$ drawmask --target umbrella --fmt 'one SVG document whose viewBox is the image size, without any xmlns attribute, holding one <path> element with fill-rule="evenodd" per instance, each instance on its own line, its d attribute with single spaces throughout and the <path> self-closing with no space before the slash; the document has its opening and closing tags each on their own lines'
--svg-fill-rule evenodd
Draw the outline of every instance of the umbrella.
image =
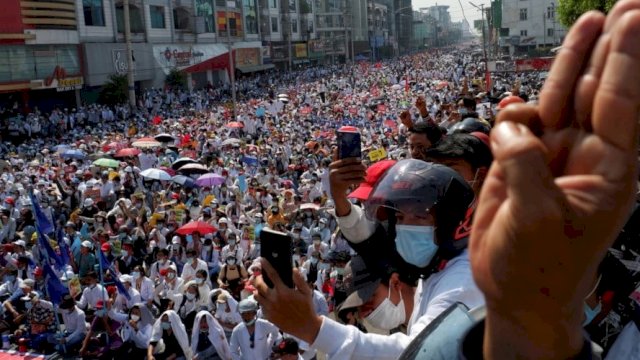
<svg viewBox="0 0 640 360">
<path fill-rule="evenodd" d="M 176 175 L 176 171 L 170 168 L 165 166 L 160 166 L 159 169 L 168 173 L 169 175 L 174 176 Z"/>
<path fill-rule="evenodd" d="M 93 162 L 93 165 L 104 167 L 108 167 L 115 168 L 119 167 L 119 161 L 112 159 L 105 158 L 101 158 Z"/>
<path fill-rule="evenodd" d="M 60 154 L 62 158 L 78 159 L 82 160 L 86 158 L 86 154 L 81 150 L 75 149 L 67 149 L 69 150 L 65 150 Z"/>
<path fill-rule="evenodd" d="M 63 152 L 71 148 L 71 146 L 66 144 L 60 144 L 53 147 L 52 150 L 58 152 Z"/>
<path fill-rule="evenodd" d="M 204 235 L 216 232 L 217 230 L 215 227 L 208 223 L 201 221 L 192 221 L 181 227 L 176 230 L 177 233 L 181 235 L 187 235 L 195 233 L 193 232 L 198 232 L 199 234 Z"/>
<path fill-rule="evenodd" d="M 305 210 L 309 209 L 314 210 L 319 210 L 320 208 L 320 206 L 316 204 L 312 203 L 304 203 L 306 204 L 302 204 L 300 207 L 301 210 Z"/>
<path fill-rule="evenodd" d="M 222 146 L 227 146 L 231 145 L 240 144 L 241 141 L 239 139 L 235 138 L 229 138 L 221 143 Z"/>
<path fill-rule="evenodd" d="M 143 171 L 139 174 L 143 177 L 149 179 L 165 181 L 171 180 L 171 175 L 164 171 L 156 168 L 151 168 Z"/>
<path fill-rule="evenodd" d="M 208 173 L 209 171 L 204 165 L 197 163 L 191 163 L 185 165 L 178 169 L 179 172 L 186 173 L 202 173 L 200 174 Z"/>
<path fill-rule="evenodd" d="M 164 133 L 157 135 L 153 138 L 156 140 L 162 143 L 167 143 L 175 141 L 175 139 L 172 135 Z"/>
<path fill-rule="evenodd" d="M 141 152 L 141 150 L 134 148 L 123 148 L 125 149 L 118 150 L 114 156 L 115 157 L 131 157 L 139 155 Z"/>
<path fill-rule="evenodd" d="M 139 139 L 132 143 L 132 146 L 136 147 L 145 148 L 149 148 L 156 147 L 161 145 L 161 143 L 153 138 L 147 137 Z"/>
<path fill-rule="evenodd" d="M 213 173 L 208 173 L 201 176 L 196 180 L 196 184 L 197 184 L 202 187 L 208 187 L 217 186 L 222 184 L 225 182 L 225 178 L 223 176 Z"/>
<path fill-rule="evenodd" d="M 197 161 L 193 159 L 184 157 L 185 158 L 180 158 L 174 161 L 171 166 L 172 169 L 177 170 L 184 166 L 185 165 L 193 163 L 197 163 Z"/>
<path fill-rule="evenodd" d="M 244 125 L 242 123 L 234 121 L 235 122 L 229 122 L 226 126 L 229 128 L 244 128 Z"/>
<path fill-rule="evenodd" d="M 114 150 L 118 150 L 123 149 L 127 147 L 127 143 L 125 142 L 115 142 L 115 141 L 110 143 L 105 146 L 107 149 L 104 151 L 110 150 L 108 149 Z"/>
<path fill-rule="evenodd" d="M 198 187 L 198 186 L 195 181 L 191 178 L 183 175 L 177 175 L 172 178 L 173 182 L 183 187 L 187 188 L 191 188 Z"/>
</svg>

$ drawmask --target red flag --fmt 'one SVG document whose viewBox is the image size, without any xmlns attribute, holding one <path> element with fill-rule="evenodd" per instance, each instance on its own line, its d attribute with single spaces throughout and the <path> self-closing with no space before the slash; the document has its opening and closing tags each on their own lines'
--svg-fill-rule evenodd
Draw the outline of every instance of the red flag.
<svg viewBox="0 0 640 360">
<path fill-rule="evenodd" d="M 154 117 L 152 121 L 153 125 L 157 125 L 161 124 L 162 120 L 162 118 L 158 115 Z"/>
<path fill-rule="evenodd" d="M 491 77 L 490 73 L 487 68 L 485 71 L 485 91 L 489 92 L 491 90 L 492 86 L 491 81 Z"/>
<path fill-rule="evenodd" d="M 409 84 L 409 80 L 408 76 L 406 76 L 405 81 L 405 92 L 409 92 L 410 88 Z"/>
</svg>

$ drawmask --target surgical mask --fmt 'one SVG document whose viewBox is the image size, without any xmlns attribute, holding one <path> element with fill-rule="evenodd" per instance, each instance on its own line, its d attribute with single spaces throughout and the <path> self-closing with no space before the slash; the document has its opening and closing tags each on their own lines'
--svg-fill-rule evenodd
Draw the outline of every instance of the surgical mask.
<svg viewBox="0 0 640 360">
<path fill-rule="evenodd" d="M 300 239 L 300 233 L 293 233 L 292 235 L 293 239 L 297 239 L 296 240 Z"/>
<path fill-rule="evenodd" d="M 330 265 L 331 264 L 322 262 L 318 265 L 318 269 L 324 271 L 330 270 Z"/>
<path fill-rule="evenodd" d="M 431 226 L 397 225 L 396 226 L 396 248 L 401 257 L 408 263 L 421 268 L 428 265 L 438 250 L 438 247 L 435 243 L 434 236 L 435 227 Z"/>
<path fill-rule="evenodd" d="M 136 280 L 140 278 L 140 272 L 132 272 L 131 274 L 133 278 L 134 279 Z"/>
<path fill-rule="evenodd" d="M 584 309 L 585 319 L 582 325 L 585 326 L 591 323 L 597 315 L 601 312 L 602 308 L 602 306 L 600 302 L 598 302 L 597 306 L 592 309 L 585 301 L 584 305 Z"/>
<path fill-rule="evenodd" d="M 198 285 L 200 285 L 204 283 L 204 279 L 202 278 L 196 278 L 196 280 L 195 280 Z"/>
<path fill-rule="evenodd" d="M 246 326 L 251 326 L 255 324 L 257 319 L 255 318 L 252 319 L 248 321 L 245 321 Z"/>
<path fill-rule="evenodd" d="M 208 334 L 209 333 L 209 329 L 207 328 L 200 328 L 200 333 L 204 334 Z"/>
<path fill-rule="evenodd" d="M 337 275 L 344 275 L 345 269 L 346 268 L 341 267 L 337 267 L 334 269 Z"/>
<path fill-rule="evenodd" d="M 27 301 L 26 303 L 25 301 L 25 307 L 28 311 L 29 310 L 33 307 L 33 303 L 31 301 Z"/>
<path fill-rule="evenodd" d="M 479 169 L 477 169 L 474 176 L 473 180 L 467 182 L 472 189 L 473 189 L 475 185 L 478 181 Z"/>
<path fill-rule="evenodd" d="M 131 314 L 130 318 L 135 322 L 139 321 L 140 317 L 140 316 L 133 314 Z"/>
<path fill-rule="evenodd" d="M 229 240 L 229 242 L 228 242 L 230 246 L 235 246 L 236 242 L 236 240 Z"/>
<path fill-rule="evenodd" d="M 209 252 L 207 251 L 211 251 L 212 247 L 211 245 L 205 245 L 204 247 L 203 245 L 203 250 Z"/>
<path fill-rule="evenodd" d="M 296 227 L 301 228 L 303 225 L 303 223 L 301 222 L 296 222 L 295 225 Z"/>
<path fill-rule="evenodd" d="M 316 246 L 320 245 L 321 244 L 321 240 L 313 240 L 313 244 Z"/>
<path fill-rule="evenodd" d="M 463 117 L 469 113 L 468 109 L 464 107 L 460 108 L 459 107 L 458 111 L 461 116 L 462 117 Z"/>
<path fill-rule="evenodd" d="M 175 273 L 168 273 L 167 276 L 168 279 L 174 279 L 176 275 Z"/>
<path fill-rule="evenodd" d="M 161 322 L 161 326 L 163 330 L 167 330 L 171 329 L 171 323 L 169 322 Z"/>
<path fill-rule="evenodd" d="M 391 287 L 389 287 L 389 293 L 387 298 L 372 312 L 365 318 L 372 326 L 384 330 L 390 330 L 395 328 L 404 323 L 406 315 L 405 311 L 405 307 L 401 291 L 400 294 L 400 302 L 395 306 L 390 300 Z"/>
<path fill-rule="evenodd" d="M 229 259 L 225 262 L 229 265 L 235 265 L 236 261 L 237 260 L 231 259 Z"/>
<path fill-rule="evenodd" d="M 193 242 L 193 238 L 192 235 L 188 235 L 187 234 L 186 239 L 188 243 L 192 243 Z"/>
<path fill-rule="evenodd" d="M 187 292 L 186 297 L 189 300 L 193 300 L 195 298 L 195 294 L 193 293 L 188 293 Z"/>
<path fill-rule="evenodd" d="M 107 312 L 103 309 L 99 309 L 101 310 L 96 310 L 95 315 L 98 317 L 103 317 L 106 313 Z"/>
<path fill-rule="evenodd" d="M 138 203 L 134 206 L 138 209 L 141 209 L 142 205 L 141 203 Z"/>
<path fill-rule="evenodd" d="M 312 257 L 311 259 L 311 263 L 315 265 L 317 264 L 319 260 L 317 259 L 319 258 Z"/>
<path fill-rule="evenodd" d="M 321 229 L 323 229 L 327 226 L 323 223 L 321 223 L 317 226 Z"/>
</svg>

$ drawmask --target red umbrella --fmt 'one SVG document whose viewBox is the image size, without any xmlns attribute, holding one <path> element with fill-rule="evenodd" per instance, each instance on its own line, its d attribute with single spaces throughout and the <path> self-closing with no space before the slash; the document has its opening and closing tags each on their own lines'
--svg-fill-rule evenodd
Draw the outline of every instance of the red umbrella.
<svg viewBox="0 0 640 360">
<path fill-rule="evenodd" d="M 118 150 L 114 156 L 115 157 L 130 157 L 139 155 L 141 152 L 142 151 L 136 148 L 123 148 L 125 149 Z"/>
<path fill-rule="evenodd" d="M 188 235 L 197 232 L 202 235 L 213 233 L 217 231 L 215 227 L 208 223 L 201 221 L 192 221 L 183 226 L 176 230 L 177 233 L 181 235 Z"/>
<path fill-rule="evenodd" d="M 176 172 L 172 169 L 169 167 L 162 166 L 158 168 L 168 173 L 169 175 L 174 176 L 176 175 Z"/>
<path fill-rule="evenodd" d="M 237 122 L 233 121 L 235 122 L 229 122 L 226 126 L 229 128 L 244 128 L 244 126 L 241 122 Z"/>
</svg>

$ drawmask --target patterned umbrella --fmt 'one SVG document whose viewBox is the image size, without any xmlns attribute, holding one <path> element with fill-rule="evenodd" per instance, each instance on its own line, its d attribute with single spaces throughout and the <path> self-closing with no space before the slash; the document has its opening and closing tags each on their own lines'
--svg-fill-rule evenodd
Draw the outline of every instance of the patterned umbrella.
<svg viewBox="0 0 640 360">
<path fill-rule="evenodd" d="M 157 147 L 161 145 L 161 143 L 153 138 L 149 137 L 147 137 L 139 139 L 132 143 L 132 146 L 142 148 L 150 148 Z"/>
</svg>

